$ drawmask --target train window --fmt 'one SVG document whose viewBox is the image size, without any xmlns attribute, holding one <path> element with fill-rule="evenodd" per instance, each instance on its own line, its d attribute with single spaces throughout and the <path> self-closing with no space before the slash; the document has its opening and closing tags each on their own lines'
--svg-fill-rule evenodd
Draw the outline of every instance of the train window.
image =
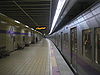
<svg viewBox="0 0 100 75">
<path fill-rule="evenodd" d="M 92 49 L 91 36 L 91 30 L 89 29 L 85 30 L 83 32 L 83 55 L 90 59 L 91 61 L 92 59 Z"/>
<path fill-rule="evenodd" d="M 98 64 L 100 64 L 100 28 L 97 28 L 95 31 L 95 52 L 96 50 L 95 55 L 95 62 Z"/>
<path fill-rule="evenodd" d="M 61 33 L 61 48 L 63 51 L 64 45 L 63 46 L 64 43 L 64 35 L 62 31 Z"/>
<path fill-rule="evenodd" d="M 23 42 L 25 42 L 25 36 L 23 36 Z"/>
<path fill-rule="evenodd" d="M 59 42 L 60 38 L 60 35 L 58 33 L 57 45 L 59 49 L 60 44 L 60 40 Z"/>
<path fill-rule="evenodd" d="M 65 33 L 64 36 L 64 47 L 67 48 L 68 48 L 68 33 Z"/>
</svg>

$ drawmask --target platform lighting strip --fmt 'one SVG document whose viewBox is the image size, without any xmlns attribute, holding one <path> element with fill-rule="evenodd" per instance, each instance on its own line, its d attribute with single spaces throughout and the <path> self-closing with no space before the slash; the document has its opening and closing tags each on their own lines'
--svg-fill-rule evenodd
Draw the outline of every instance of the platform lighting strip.
<svg viewBox="0 0 100 75">
<path fill-rule="evenodd" d="M 20 22 L 16 20 L 15 21 L 15 22 L 20 24 Z"/>
<path fill-rule="evenodd" d="M 30 29 L 35 30 L 33 28 Z"/>
<path fill-rule="evenodd" d="M 29 28 L 29 26 L 25 25 L 25 27 Z"/>
<path fill-rule="evenodd" d="M 49 34 L 51 34 L 56 23 L 61 11 L 66 0 L 59 0 L 59 2 L 58 2 L 56 11 L 52 24 L 51 29 Z"/>
<path fill-rule="evenodd" d="M 15 22 L 20 24 L 20 22 L 16 20 L 14 20 Z M 29 28 L 29 26 L 25 25 L 25 27 Z M 34 30 L 32 27 L 31 29 L 35 31 L 37 30 Z M 42 33 L 37 31 L 38 33 L 42 34 Z"/>
</svg>

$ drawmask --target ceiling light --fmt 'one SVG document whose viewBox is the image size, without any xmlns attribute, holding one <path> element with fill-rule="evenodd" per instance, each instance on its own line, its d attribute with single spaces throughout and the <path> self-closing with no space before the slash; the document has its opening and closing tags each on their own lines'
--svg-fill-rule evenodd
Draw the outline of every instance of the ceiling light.
<svg viewBox="0 0 100 75">
<path fill-rule="evenodd" d="M 20 22 L 16 20 L 15 21 L 15 22 L 20 24 Z"/>
<path fill-rule="evenodd" d="M 29 26 L 25 25 L 25 27 L 29 28 Z"/>
<path fill-rule="evenodd" d="M 58 2 L 56 11 L 52 24 L 51 29 L 49 34 L 51 34 L 56 23 L 61 11 L 66 0 L 59 0 L 59 2 Z"/>
<path fill-rule="evenodd" d="M 30 29 L 35 30 L 33 28 Z"/>
</svg>

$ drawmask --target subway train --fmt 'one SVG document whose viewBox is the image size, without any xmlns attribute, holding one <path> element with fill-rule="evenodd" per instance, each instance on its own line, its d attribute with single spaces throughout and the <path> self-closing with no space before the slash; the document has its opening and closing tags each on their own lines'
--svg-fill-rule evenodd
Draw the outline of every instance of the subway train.
<svg viewBox="0 0 100 75">
<path fill-rule="evenodd" d="M 91 6 L 85 10 L 77 16 L 67 24 L 61 29 L 57 31 L 56 32 L 51 34 L 49 37 L 54 43 L 58 49 L 59 51 L 65 59 L 66 60 L 66 64 L 67 62 L 71 68 L 75 73 L 77 75 L 100 75 L 100 2 L 99 2 L 97 3 L 96 3 Z"/>
<path fill-rule="evenodd" d="M 41 40 L 42 38 L 42 34 L 39 32 L 38 32 L 31 28 L 26 25 L 23 24 L 13 19 L 12 19 L 1 13 L 0 14 L 0 58 L 10 55 L 10 53 L 18 49 L 22 49 L 26 46 L 28 46 L 32 43 L 35 43 Z"/>
</svg>

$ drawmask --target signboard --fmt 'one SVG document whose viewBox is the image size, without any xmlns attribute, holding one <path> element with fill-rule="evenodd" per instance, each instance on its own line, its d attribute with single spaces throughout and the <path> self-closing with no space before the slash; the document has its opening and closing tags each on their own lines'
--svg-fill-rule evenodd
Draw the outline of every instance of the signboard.
<svg viewBox="0 0 100 75">
<path fill-rule="evenodd" d="M 36 27 L 36 30 L 44 30 L 48 27 Z"/>
</svg>

